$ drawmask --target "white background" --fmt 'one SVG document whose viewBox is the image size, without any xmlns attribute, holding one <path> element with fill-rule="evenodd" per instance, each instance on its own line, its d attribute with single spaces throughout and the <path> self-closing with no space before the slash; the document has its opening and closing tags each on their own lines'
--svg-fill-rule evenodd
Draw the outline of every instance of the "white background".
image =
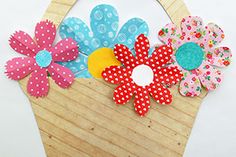
<svg viewBox="0 0 236 157">
<path fill-rule="evenodd" d="M 9 0 L 5 1 L 1 0 L 0 9 L 0 17 L 1 21 L 0 28 L 0 115 L 0 157 L 45 157 L 43 148 L 35 120 L 28 100 L 19 87 L 18 83 L 7 79 L 4 75 L 4 71 L 3 66 L 7 60 L 18 55 L 8 46 L 8 40 L 11 34 L 16 30 L 21 29 L 33 35 L 35 23 L 39 21 L 48 5 L 51 0 Z M 235 100 L 236 92 L 236 60 L 234 56 L 232 65 L 228 68 L 222 70 L 225 76 L 224 82 L 216 91 L 208 95 L 201 107 L 195 124 L 184 156 L 187 157 L 236 157 L 236 104 Z M 158 3 L 154 0 L 78 0 L 78 2 L 71 12 L 69 16 L 76 16 L 82 18 L 88 23 L 90 10 L 97 4 L 105 2 L 114 5 L 117 9 L 120 15 L 120 26 L 131 17 L 138 16 L 147 21 L 151 30 L 150 35 L 152 44 L 157 43 L 157 31 L 169 21 L 168 17 Z M 223 27 L 226 34 L 226 39 L 222 45 L 228 45 L 232 50 L 236 57 L 236 13 L 235 8 L 236 4 L 236 0 L 186 0 L 186 4 L 193 15 L 197 15 L 203 18 L 205 23 L 214 22 Z"/>
</svg>

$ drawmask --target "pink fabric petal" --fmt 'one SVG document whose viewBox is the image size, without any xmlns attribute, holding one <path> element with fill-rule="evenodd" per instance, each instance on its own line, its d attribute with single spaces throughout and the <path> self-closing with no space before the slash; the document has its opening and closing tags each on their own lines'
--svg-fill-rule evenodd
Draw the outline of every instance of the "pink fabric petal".
<svg viewBox="0 0 236 157">
<path fill-rule="evenodd" d="M 52 52 L 52 56 L 54 61 L 68 62 L 74 60 L 78 57 L 78 47 L 76 43 L 76 41 L 75 41 L 71 38 L 67 38 L 60 41 L 60 42 L 50 49 L 50 52 Z"/>
<path fill-rule="evenodd" d="M 69 69 L 62 66 L 58 64 L 54 63 L 52 63 L 48 68 L 48 72 L 49 72 L 52 78 L 55 82 L 57 84 L 61 87 L 63 88 L 67 88 L 73 83 L 74 79 L 74 75 Z"/>
<path fill-rule="evenodd" d="M 180 84 L 179 88 L 180 94 L 184 96 L 191 97 L 199 96 L 201 93 L 202 88 L 201 87 L 201 83 L 198 77 L 194 74 L 192 74 L 188 71 L 184 71 L 184 73 L 183 71 L 184 77 Z"/>
<path fill-rule="evenodd" d="M 136 92 L 134 103 L 135 111 L 141 116 L 145 116 L 145 114 L 149 111 L 150 107 L 150 98 L 149 93 L 146 91 L 147 90 L 141 87 L 140 86 Z"/>
<path fill-rule="evenodd" d="M 52 45 L 55 39 L 56 35 L 56 29 L 55 25 L 51 22 L 47 20 L 46 21 L 42 21 L 36 25 L 35 32 L 35 37 L 38 44 L 41 49 L 47 49 L 51 48 Z"/>
<path fill-rule="evenodd" d="M 34 57 L 38 51 L 38 48 L 36 44 L 32 38 L 26 33 L 22 31 L 17 31 L 19 32 L 15 32 L 11 37 L 9 41 L 10 46 L 17 52 L 21 54 L 26 55 L 30 57 Z"/>
<path fill-rule="evenodd" d="M 223 30 L 217 25 L 213 23 L 211 23 L 205 28 L 209 31 L 207 32 L 209 37 L 208 36 L 209 40 L 208 41 L 212 40 L 211 41 L 214 46 L 215 45 L 216 45 L 222 42 L 225 36 Z"/>
<path fill-rule="evenodd" d="M 165 105 L 163 104 L 171 104 L 172 102 L 172 96 L 169 90 L 162 85 L 162 84 L 155 82 L 151 84 L 150 84 L 148 88 L 148 90 L 151 95 L 157 103 Z"/>
<path fill-rule="evenodd" d="M 122 84 L 116 88 L 114 92 L 113 99 L 116 104 L 120 104 L 124 105 L 125 104 L 130 100 L 134 93 L 134 89 L 136 88 L 133 88 L 134 84 L 130 83 L 124 83 L 126 84 Z"/>
<path fill-rule="evenodd" d="M 160 40 L 165 44 L 171 46 L 174 50 L 175 51 L 183 44 L 184 40 L 184 36 L 182 34 L 181 30 L 177 28 L 177 26 L 175 24 L 171 23 L 169 24 L 168 24 L 163 28 L 159 31 L 158 35 Z"/>
<path fill-rule="evenodd" d="M 207 90 L 215 90 L 219 85 L 222 82 L 223 76 L 220 71 L 213 67 L 209 65 L 205 64 L 203 64 L 199 69 L 199 77 L 202 84 Z"/>
<path fill-rule="evenodd" d="M 231 50 L 227 47 L 219 47 L 221 48 L 217 48 L 213 51 L 214 50 L 209 50 L 206 55 L 206 59 L 209 63 L 209 64 L 220 67 L 225 67 L 229 65 L 230 65 L 232 56 Z M 212 51 L 214 52 L 211 52 Z"/>
<path fill-rule="evenodd" d="M 102 75 L 105 80 L 106 81 L 113 84 L 118 84 L 126 82 L 128 82 L 132 81 L 130 77 L 131 75 L 131 70 L 127 69 L 129 68 L 125 68 L 118 66 L 111 66 L 107 68 L 103 71 Z"/>
<path fill-rule="evenodd" d="M 168 86 L 169 87 L 176 84 L 177 83 L 181 80 L 183 75 L 182 74 L 180 70 L 176 67 L 165 67 L 158 69 L 158 70 L 155 74 L 155 78 L 156 82 L 160 82 L 164 85 Z"/>
<path fill-rule="evenodd" d="M 49 90 L 49 83 L 46 69 L 44 68 L 39 68 L 39 67 L 35 70 L 34 70 L 29 79 L 27 86 L 27 90 L 30 95 L 36 97 L 43 97 L 47 95 Z"/>
<path fill-rule="evenodd" d="M 164 46 L 161 46 L 155 49 L 155 51 L 154 51 L 146 64 L 150 66 L 154 71 L 155 72 L 158 68 L 163 66 L 167 64 L 170 61 L 173 54 L 173 50 L 172 47 L 166 45 L 162 45 Z"/>
<path fill-rule="evenodd" d="M 136 57 L 137 60 L 141 62 L 139 63 L 145 63 L 148 58 L 149 48 L 150 50 L 150 44 L 148 39 L 144 34 L 140 34 L 142 35 L 139 35 L 135 43 L 135 47 Z"/>
<path fill-rule="evenodd" d="M 28 57 L 20 57 L 18 58 L 13 58 L 13 59 L 8 61 L 6 64 L 5 69 L 6 67 L 6 72 L 5 72 L 7 76 L 11 79 L 16 80 L 20 80 L 24 78 L 28 75 L 34 70 L 36 66 L 35 59 Z"/>
<path fill-rule="evenodd" d="M 129 48 L 124 45 L 120 44 L 116 44 L 118 45 L 115 45 L 114 51 L 115 57 L 116 55 L 117 60 L 124 64 L 127 68 L 134 68 L 138 63 L 132 53 L 129 49 Z"/>
</svg>

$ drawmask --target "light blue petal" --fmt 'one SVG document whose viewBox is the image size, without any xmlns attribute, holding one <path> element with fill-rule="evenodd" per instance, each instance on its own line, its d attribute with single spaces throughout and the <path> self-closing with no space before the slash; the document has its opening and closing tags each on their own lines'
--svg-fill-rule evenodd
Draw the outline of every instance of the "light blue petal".
<svg viewBox="0 0 236 157">
<path fill-rule="evenodd" d="M 75 74 L 75 77 L 78 78 L 92 78 L 92 77 L 88 70 L 86 69 L 84 70 L 79 72 Z"/>
<path fill-rule="evenodd" d="M 114 43 L 113 47 L 116 44 L 121 44 L 125 45 L 131 49 L 134 48 L 134 44 L 136 40 L 137 37 L 141 34 L 143 34 L 147 36 L 149 32 L 149 29 L 147 23 L 141 19 L 137 18 L 132 18 L 134 19 L 131 19 L 127 22 L 124 24 L 113 43 Z"/>
<path fill-rule="evenodd" d="M 62 38 L 72 38 L 78 43 L 80 52 L 81 52 L 88 55 L 92 53 L 94 49 L 91 47 L 95 44 L 92 43 L 95 39 L 92 38 L 92 34 L 90 30 L 86 24 L 81 20 L 78 18 L 72 17 L 63 21 L 60 27 L 59 33 Z"/>
<path fill-rule="evenodd" d="M 119 19 L 118 14 L 115 8 L 109 5 L 105 5 L 103 4 L 95 7 L 92 11 L 90 16 L 91 20 L 91 28 L 95 37 L 98 39 L 101 45 L 101 47 L 108 47 L 112 44 L 117 32 L 118 32 L 118 25 Z"/>
</svg>

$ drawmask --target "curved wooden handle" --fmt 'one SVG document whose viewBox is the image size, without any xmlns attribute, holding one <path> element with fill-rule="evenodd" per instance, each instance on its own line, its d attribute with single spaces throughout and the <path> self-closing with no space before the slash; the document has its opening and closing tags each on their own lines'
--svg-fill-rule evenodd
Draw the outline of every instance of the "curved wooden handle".
<svg viewBox="0 0 236 157">
<path fill-rule="evenodd" d="M 43 17 L 43 19 L 47 19 L 52 21 L 57 25 L 55 26 L 59 26 L 62 21 L 68 13 L 73 6 L 74 6 L 77 1 L 78 0 L 52 0 L 50 4 Z M 182 18 L 190 15 L 190 14 L 183 0 L 157 0 L 162 6 L 174 24 L 179 25 Z"/>
</svg>

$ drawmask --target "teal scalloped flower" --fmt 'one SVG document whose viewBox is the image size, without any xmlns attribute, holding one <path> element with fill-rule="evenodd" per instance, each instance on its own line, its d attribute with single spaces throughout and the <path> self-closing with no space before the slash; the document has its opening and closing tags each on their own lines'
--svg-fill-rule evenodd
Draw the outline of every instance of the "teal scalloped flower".
<svg viewBox="0 0 236 157">
<path fill-rule="evenodd" d="M 60 29 L 60 35 L 62 38 L 66 38 L 70 37 L 77 41 L 79 47 L 80 53 L 79 57 L 74 61 L 65 63 L 61 63 L 65 66 L 71 69 L 77 78 L 92 78 L 90 77 L 100 78 L 103 70 L 107 67 L 114 65 L 120 65 L 120 62 L 116 60 L 115 56 L 113 52 L 113 48 L 115 44 L 123 44 L 132 49 L 135 42 L 136 37 L 141 34 L 148 35 L 149 29 L 147 23 L 141 19 L 137 18 L 133 18 L 127 21 L 121 28 L 118 33 L 119 23 L 119 19 L 117 11 L 115 8 L 109 5 L 102 4 L 95 7 L 92 11 L 90 15 L 90 24 L 91 30 L 81 19 L 73 17 L 67 19 L 62 22 Z"/>
</svg>

